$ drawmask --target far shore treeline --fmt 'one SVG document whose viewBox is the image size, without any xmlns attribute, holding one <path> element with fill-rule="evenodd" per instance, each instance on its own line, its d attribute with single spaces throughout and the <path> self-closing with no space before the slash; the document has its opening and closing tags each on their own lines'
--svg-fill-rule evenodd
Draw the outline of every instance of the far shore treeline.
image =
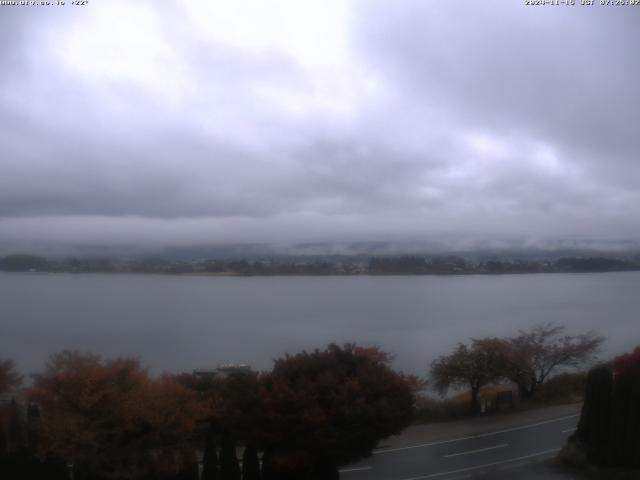
<svg viewBox="0 0 640 480">
<path fill-rule="evenodd" d="M 622 254 L 594 254 L 543 258 L 515 257 L 507 255 L 473 256 L 466 257 L 455 255 L 397 255 L 371 256 L 359 255 L 343 256 L 339 255 L 317 256 L 274 256 L 243 258 L 214 258 L 183 260 L 159 257 L 148 257 L 132 259 L 73 257 L 56 259 L 26 254 L 14 254 L 0 257 L 0 271 L 18 272 L 105 273 L 129 273 L 260 276 L 289 275 L 413 275 L 486 274 L 554 273 L 616 272 L 640 270 L 640 253 Z"/>
</svg>

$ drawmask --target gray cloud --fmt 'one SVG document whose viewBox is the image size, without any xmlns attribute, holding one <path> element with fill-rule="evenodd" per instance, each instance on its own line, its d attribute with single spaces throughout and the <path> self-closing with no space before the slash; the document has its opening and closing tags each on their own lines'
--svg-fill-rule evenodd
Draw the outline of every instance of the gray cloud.
<svg viewBox="0 0 640 480">
<path fill-rule="evenodd" d="M 458 122 L 495 131 L 498 135 L 517 131 L 567 149 L 567 160 L 592 161 L 590 167 L 610 172 L 617 181 L 631 181 L 627 170 L 611 172 L 610 162 L 623 163 L 637 175 L 635 156 L 640 146 L 640 137 L 635 133 L 639 118 L 640 91 L 633 85 L 640 69 L 640 57 L 631 53 L 640 40 L 640 32 L 636 27 L 640 14 L 637 9 L 602 7 L 550 8 L 534 9 L 512 2 L 495 2 L 490 6 L 467 1 L 434 8 L 423 2 L 404 2 L 401 6 L 380 2 L 369 2 L 361 8 L 372 13 L 363 22 L 359 44 L 371 64 L 394 85 L 407 89 L 418 102 L 455 113 Z"/>
<path fill-rule="evenodd" d="M 270 5 L 219 3 L 216 9 L 160 6 L 153 2 L 137 2 L 134 9 L 118 1 L 81 9 L 57 9 L 47 15 L 29 8 L 5 7 L 0 18 L 0 40 L 17 45 L 0 53 L 0 242 L 47 238 L 56 243 L 174 243 L 411 238 L 461 234 L 487 238 L 509 236 L 639 237 L 640 229 L 630 220 L 640 215 L 638 119 L 640 58 L 633 53 L 640 40 L 638 9 L 593 6 L 528 8 L 512 2 L 398 3 L 371 1 L 309 3 L 309 14 L 294 3 Z"/>
</svg>

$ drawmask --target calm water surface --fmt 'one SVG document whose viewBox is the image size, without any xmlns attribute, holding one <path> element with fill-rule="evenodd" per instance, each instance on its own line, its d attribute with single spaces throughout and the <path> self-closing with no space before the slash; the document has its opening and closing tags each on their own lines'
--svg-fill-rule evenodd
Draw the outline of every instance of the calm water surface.
<svg viewBox="0 0 640 480">
<path fill-rule="evenodd" d="M 259 277 L 255 278 L 80 274 L 0 274 L 0 357 L 13 357 L 24 372 L 37 371 L 50 353 L 66 349 L 89 350 L 104 355 L 137 355 L 154 370 L 178 371 L 230 362 L 249 363 L 259 369 L 269 369 L 272 359 L 286 353 L 323 346 L 332 341 L 377 345 L 397 355 L 396 366 L 408 372 L 423 374 L 434 357 L 450 350 L 456 343 L 472 337 L 509 335 L 538 322 L 554 321 L 564 323 L 572 333 L 595 330 L 607 337 L 602 356 L 617 354 L 640 344 L 640 272 L 603 274 L 559 274 L 484 276 L 315 277 Z"/>
</svg>

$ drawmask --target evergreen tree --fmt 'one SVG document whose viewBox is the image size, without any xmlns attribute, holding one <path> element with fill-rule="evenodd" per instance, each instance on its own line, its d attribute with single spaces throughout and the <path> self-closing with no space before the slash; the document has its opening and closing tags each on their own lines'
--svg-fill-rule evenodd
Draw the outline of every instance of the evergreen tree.
<svg viewBox="0 0 640 480">
<path fill-rule="evenodd" d="M 240 468 L 236 453 L 236 448 L 234 440 L 229 431 L 225 431 L 223 435 L 220 456 L 220 480 L 240 480 Z"/>
<path fill-rule="evenodd" d="M 611 370 L 606 364 L 592 368 L 589 372 L 587 379 L 585 398 L 576 435 L 587 448 L 587 453 L 591 462 L 598 464 L 604 464 L 607 460 L 607 447 L 609 440 L 611 425 L 611 398 L 613 386 L 613 375 Z"/>
<path fill-rule="evenodd" d="M 38 449 L 39 438 L 40 422 L 40 411 L 38 405 L 32 402 L 27 409 L 27 441 L 29 450 L 33 456 L 35 455 Z"/>
<path fill-rule="evenodd" d="M 246 446 L 243 456 L 242 480 L 260 480 L 260 473 L 259 462 L 257 453 L 257 449 L 253 446 Z"/>
<path fill-rule="evenodd" d="M 38 477 L 36 477 L 40 480 L 45 478 L 48 480 L 69 480 L 68 469 L 66 463 L 62 459 L 54 457 L 47 457 L 44 461 L 41 466 L 41 471 L 44 473 Z"/>
<path fill-rule="evenodd" d="M 277 480 L 277 477 L 274 471 L 273 464 L 273 457 L 271 449 L 267 449 L 263 452 L 261 470 L 261 474 L 262 480 Z"/>
<path fill-rule="evenodd" d="M 5 414 L 4 409 L 0 408 L 0 459 L 2 459 L 8 449 L 7 438 L 7 434 L 5 424 Z"/>
<path fill-rule="evenodd" d="M 311 477 L 312 480 L 339 480 L 340 477 L 338 469 L 335 464 L 325 460 L 317 462 L 313 470 Z"/>
<path fill-rule="evenodd" d="M 590 462 L 599 465 L 636 468 L 640 467 L 640 346 L 635 351 L 616 358 L 613 363 L 613 370 L 608 366 L 599 366 L 590 370 L 587 379 L 585 399 L 577 431 L 570 439 L 584 449 Z"/>
<path fill-rule="evenodd" d="M 215 437 L 212 432 L 207 436 L 203 458 L 203 463 L 202 480 L 218 480 L 219 477 L 218 472 L 218 458 Z"/>
<path fill-rule="evenodd" d="M 631 393 L 632 385 L 628 378 L 618 375 L 615 380 L 613 388 L 611 423 L 611 427 L 608 446 L 609 446 L 609 459 L 611 464 L 617 466 L 628 466 L 631 460 L 630 455 L 631 450 L 630 446 L 634 443 L 633 433 L 629 424 L 629 420 L 631 409 Z"/>
<path fill-rule="evenodd" d="M 640 346 L 635 351 L 617 358 L 614 362 L 615 379 L 614 381 L 612 413 L 612 424 L 610 442 L 610 458 L 613 466 L 640 467 Z"/>
<path fill-rule="evenodd" d="M 15 452 L 26 448 L 27 436 L 26 428 L 20 407 L 14 398 L 9 405 L 8 418 L 8 450 L 11 452 Z"/>
<path fill-rule="evenodd" d="M 198 463 L 196 459 L 189 456 L 185 461 L 184 466 L 183 464 L 182 470 L 179 476 L 180 480 L 199 480 L 199 472 Z"/>
</svg>

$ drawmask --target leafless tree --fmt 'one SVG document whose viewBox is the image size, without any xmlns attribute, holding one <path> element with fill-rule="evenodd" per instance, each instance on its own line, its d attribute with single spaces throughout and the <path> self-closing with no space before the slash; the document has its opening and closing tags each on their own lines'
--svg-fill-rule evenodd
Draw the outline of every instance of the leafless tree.
<svg viewBox="0 0 640 480">
<path fill-rule="evenodd" d="M 520 331 L 519 335 L 509 340 L 510 350 L 509 356 L 508 377 L 517 384 L 521 398 L 530 398 L 539 386 L 544 383 L 554 370 L 564 367 L 579 367 L 593 360 L 604 338 L 591 331 L 580 335 L 565 335 L 565 326 L 550 323 L 541 323 L 527 330 Z"/>
</svg>

